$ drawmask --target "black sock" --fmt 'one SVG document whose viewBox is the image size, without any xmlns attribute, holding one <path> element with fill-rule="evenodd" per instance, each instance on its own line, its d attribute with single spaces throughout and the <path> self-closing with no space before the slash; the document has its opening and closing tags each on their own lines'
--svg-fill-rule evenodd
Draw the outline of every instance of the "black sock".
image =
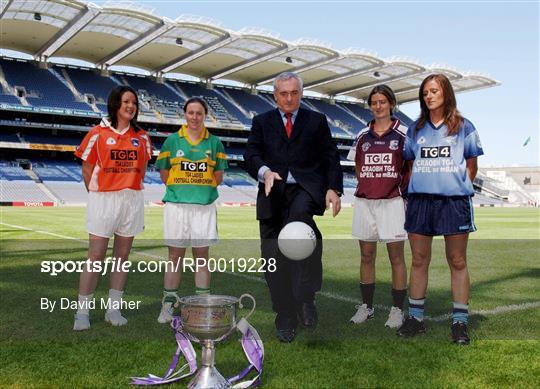
<svg viewBox="0 0 540 389">
<path fill-rule="evenodd" d="M 402 310 L 403 310 L 403 305 L 407 290 L 405 289 L 401 290 L 393 289 L 392 287 L 392 291 L 393 305 L 394 306 Z"/>
<path fill-rule="evenodd" d="M 367 305 L 367 308 L 372 308 L 373 306 L 373 300 L 375 287 L 375 283 L 366 284 L 360 283 L 361 294 L 362 294 L 363 303 Z"/>
</svg>

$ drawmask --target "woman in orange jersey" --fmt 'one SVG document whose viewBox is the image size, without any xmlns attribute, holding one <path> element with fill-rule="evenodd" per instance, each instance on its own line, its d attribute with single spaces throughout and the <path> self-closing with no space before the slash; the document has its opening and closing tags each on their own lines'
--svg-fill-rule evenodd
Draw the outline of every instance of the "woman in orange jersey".
<svg viewBox="0 0 540 389">
<path fill-rule="evenodd" d="M 135 235 L 144 230 L 144 214 L 143 181 L 148 161 L 151 157 L 151 144 L 146 132 L 139 128 L 136 120 L 139 109 L 138 97 L 135 91 L 127 86 L 118 86 L 111 91 L 107 102 L 108 117 L 104 119 L 85 136 L 75 155 L 82 159 L 82 173 L 85 186 L 89 193 L 87 209 L 87 228 L 89 235 L 88 262 L 80 276 L 78 303 L 78 309 L 75 315 L 74 330 L 78 331 L 90 329 L 89 309 L 96 307 L 93 295 L 96 288 L 101 268 L 110 272 L 109 300 L 102 300 L 101 307 L 106 308 L 105 321 L 115 326 L 127 325 L 127 319 L 121 315 L 120 308 L 125 304 L 122 300 L 123 291 L 127 277 L 127 272 L 120 271 L 118 264 L 127 261 Z M 113 255 L 104 262 L 109 240 L 114 235 Z"/>
</svg>

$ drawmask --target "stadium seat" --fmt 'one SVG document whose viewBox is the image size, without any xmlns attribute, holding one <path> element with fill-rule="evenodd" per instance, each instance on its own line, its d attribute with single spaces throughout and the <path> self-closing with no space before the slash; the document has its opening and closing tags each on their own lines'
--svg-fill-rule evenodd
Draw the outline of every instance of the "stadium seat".
<svg viewBox="0 0 540 389">
<path fill-rule="evenodd" d="M 218 121 L 225 123 L 250 125 L 252 121 L 248 118 L 232 103 L 212 89 L 207 89 L 199 84 L 189 83 L 181 83 L 179 82 L 175 84 L 183 91 L 185 95 L 190 97 L 197 96 L 203 97 L 208 104 L 212 113 Z"/>
<path fill-rule="evenodd" d="M 109 77 L 100 76 L 96 71 L 89 69 L 61 68 L 57 68 L 58 72 L 66 72 L 77 90 L 82 94 L 88 94 L 94 96 L 96 105 L 102 112 L 106 112 L 106 105 L 108 96 L 111 89 L 118 85 Z"/>
<path fill-rule="evenodd" d="M 268 100 L 264 98 L 259 95 L 253 95 L 243 90 L 235 89 L 231 88 L 217 87 L 215 88 L 221 90 L 235 100 L 235 102 L 243 107 L 247 111 L 256 115 L 263 113 L 275 108 L 275 105 L 270 104 Z"/>
<path fill-rule="evenodd" d="M 32 105 L 36 107 L 58 108 L 70 110 L 74 110 L 91 111 L 91 107 L 86 103 L 76 101 L 71 91 L 50 71 L 46 69 L 42 69 L 29 62 L 0 60 L 0 65 L 4 71 L 5 79 L 11 87 L 19 86 L 25 88 L 27 95 L 26 100 Z"/>
<path fill-rule="evenodd" d="M 3 180 L 16 181 L 14 180 L 23 181 L 31 180 L 22 167 L 18 166 L 0 166 L 0 179 Z"/>
<path fill-rule="evenodd" d="M 0 104 L 2 103 L 19 106 L 22 105 L 19 99 L 15 96 L 14 95 L 0 94 Z"/>
<path fill-rule="evenodd" d="M 0 184 L 2 188 L 0 192 L 0 202 L 7 202 L 22 201 L 27 202 L 49 202 L 55 200 L 42 191 L 34 181 L 28 180 L 5 180 L 0 177 Z"/>
</svg>

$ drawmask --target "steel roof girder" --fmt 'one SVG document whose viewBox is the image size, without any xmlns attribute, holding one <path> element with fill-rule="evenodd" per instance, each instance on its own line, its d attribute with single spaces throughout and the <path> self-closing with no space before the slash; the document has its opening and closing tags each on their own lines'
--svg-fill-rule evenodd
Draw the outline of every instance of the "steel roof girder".
<svg viewBox="0 0 540 389">
<path fill-rule="evenodd" d="M 354 88 L 335 91 L 336 94 L 341 94 L 345 95 L 353 92 L 357 92 L 366 89 L 368 89 L 379 84 L 397 81 L 404 80 L 413 76 L 421 75 L 425 73 L 426 69 L 424 68 L 420 70 L 413 70 L 405 74 L 390 77 L 383 80 L 376 80 L 367 84 Z M 390 65 L 392 64 L 387 64 Z"/>
<path fill-rule="evenodd" d="M 342 58 L 344 58 L 337 53 L 328 58 L 304 65 L 291 69 L 293 71 L 298 74 L 302 72 L 308 71 L 316 68 L 320 66 L 329 64 Z M 277 73 L 270 77 L 266 77 L 263 79 L 255 80 L 253 83 L 257 85 L 263 85 L 272 81 L 281 73 Z"/>
<path fill-rule="evenodd" d="M 98 64 L 103 63 L 108 66 L 111 66 L 118 62 L 127 56 L 131 54 L 145 45 L 164 34 L 174 27 L 174 25 L 162 20 L 162 22 L 144 33 L 134 41 L 130 41 L 125 45 L 113 53 L 99 61 Z"/>
<path fill-rule="evenodd" d="M 177 68 L 195 60 L 219 48 L 224 46 L 239 38 L 230 34 L 223 37 L 217 41 L 214 41 L 207 45 L 201 47 L 197 50 L 193 51 L 166 64 L 162 67 L 154 70 L 159 72 L 167 73 Z"/>
<path fill-rule="evenodd" d="M 0 3 L 0 20 L 4 15 L 6 11 L 7 11 L 9 7 L 13 2 L 15 0 L 9 0 L 5 1 L 5 0 L 1 2 Z"/>
<path fill-rule="evenodd" d="M 35 58 L 46 58 L 50 57 L 78 33 L 96 17 L 101 13 L 101 9 L 88 3 L 86 7 L 84 8 L 68 23 L 44 45 L 34 54 Z"/>
<path fill-rule="evenodd" d="M 395 91 L 394 92 L 396 96 L 396 98 L 400 95 L 413 91 L 418 89 L 418 86 L 410 86 L 412 87 L 405 88 Z M 452 77 L 447 75 L 450 82 L 454 81 L 455 80 L 461 79 L 464 77 L 460 74 L 455 72 L 452 72 L 456 75 Z M 423 77 L 427 76 L 429 74 L 436 73 L 431 69 L 425 69 L 424 71 L 418 74 L 418 76 Z M 438 69 L 439 71 L 443 71 L 445 69 Z"/>
<path fill-rule="evenodd" d="M 237 72 L 265 61 L 269 59 L 285 53 L 290 50 L 290 46 L 281 46 L 269 52 L 263 53 L 259 55 L 241 62 L 230 67 L 226 69 L 214 74 L 208 75 L 209 78 L 213 79 L 217 79 L 222 78 L 233 73 Z"/>
<path fill-rule="evenodd" d="M 375 64 L 363 69 L 358 70 L 354 70 L 340 75 L 332 76 L 323 80 L 312 83 L 304 86 L 305 89 L 315 88 L 319 86 L 338 81 L 348 78 L 364 74 L 372 71 L 377 69 L 381 69 L 389 65 L 384 63 L 379 64 Z"/>
</svg>

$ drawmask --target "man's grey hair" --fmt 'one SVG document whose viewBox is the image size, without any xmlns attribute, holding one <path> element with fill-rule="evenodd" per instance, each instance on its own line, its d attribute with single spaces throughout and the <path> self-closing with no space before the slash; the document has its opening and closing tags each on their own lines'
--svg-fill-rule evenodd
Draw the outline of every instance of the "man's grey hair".
<svg viewBox="0 0 540 389">
<path fill-rule="evenodd" d="M 274 80 L 273 84 L 274 92 L 278 91 L 277 90 L 277 83 L 281 81 L 284 81 L 292 79 L 296 79 L 299 83 L 300 91 L 303 91 L 303 81 L 296 73 L 292 72 L 283 72 L 277 76 Z"/>
</svg>

